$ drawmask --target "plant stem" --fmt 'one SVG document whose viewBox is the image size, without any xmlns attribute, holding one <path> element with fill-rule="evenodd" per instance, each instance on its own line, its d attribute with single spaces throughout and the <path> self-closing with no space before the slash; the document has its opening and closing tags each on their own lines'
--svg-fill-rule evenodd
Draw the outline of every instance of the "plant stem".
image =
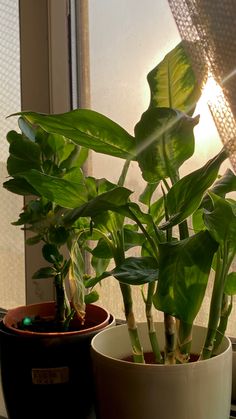
<svg viewBox="0 0 236 419">
<path fill-rule="evenodd" d="M 189 324 L 180 320 L 178 323 L 177 343 L 176 356 L 177 361 L 181 363 L 185 363 L 189 362 L 192 339 L 192 324 Z"/>
<path fill-rule="evenodd" d="M 233 301 L 232 300 L 232 296 L 229 297 L 228 295 L 224 294 L 223 296 L 223 300 L 221 313 L 220 322 L 218 328 L 216 332 L 215 341 L 213 351 L 213 355 L 215 355 L 221 343 L 227 327 L 228 321 L 229 316 L 232 310 Z"/>
<path fill-rule="evenodd" d="M 180 240 L 184 239 L 188 237 L 189 237 L 189 232 L 188 227 L 187 220 L 184 220 L 183 222 L 179 224 L 179 228 Z"/>
<path fill-rule="evenodd" d="M 155 363 L 161 363 L 162 361 L 162 356 L 160 350 L 156 332 L 153 319 L 152 310 L 152 300 L 155 288 L 155 282 L 152 282 L 148 284 L 148 292 L 145 306 L 146 308 L 146 315 L 148 327 L 150 343 L 151 343 L 152 350 L 154 355 Z"/>
<path fill-rule="evenodd" d="M 63 279 L 61 274 L 59 273 L 55 276 L 54 285 L 55 283 L 56 297 L 56 322 L 63 328 L 66 316 L 65 313 L 65 308 L 64 304 L 65 298 L 65 293 Z"/>
<path fill-rule="evenodd" d="M 130 164 L 130 160 L 126 160 L 123 166 L 123 168 L 119 179 L 117 184 L 119 185 L 117 186 L 124 186 L 125 180 L 126 179 Z"/>
<path fill-rule="evenodd" d="M 139 337 L 133 309 L 132 290 L 130 285 L 119 282 L 123 300 L 125 315 L 126 320 L 132 348 L 133 360 L 138 363 L 145 363 L 143 351 Z M 124 246 L 123 231 L 117 231 L 113 232 L 113 236 L 116 243 L 116 248 L 113 248 L 113 254 L 116 267 L 117 266 L 124 261 L 125 257 Z"/>
<path fill-rule="evenodd" d="M 212 356 L 212 352 L 214 347 L 216 332 L 219 324 L 221 313 L 222 304 L 226 271 L 226 264 L 224 261 L 228 259 L 223 256 L 221 260 L 221 253 L 222 249 L 220 247 L 217 252 L 217 264 L 215 274 L 214 284 L 213 289 L 211 301 L 210 311 L 208 325 L 208 330 L 206 338 L 201 356 L 201 359 L 208 359 Z M 224 249 L 224 253 L 227 251 Z"/>
<path fill-rule="evenodd" d="M 130 338 L 132 349 L 133 358 L 134 362 L 141 363 L 145 363 L 143 351 L 138 334 L 138 332 L 133 310 L 132 298 L 131 289 L 130 285 L 124 284 L 125 283 L 120 283 L 120 287 L 123 298 L 123 300 L 127 325 Z"/>
<path fill-rule="evenodd" d="M 149 242 L 153 251 L 153 256 L 157 258 L 158 252 L 158 248 L 155 242 L 152 238 L 148 233 L 147 231 L 139 220 L 130 208 L 128 210 L 131 216 L 131 220 L 132 218 L 137 224 L 140 228 L 146 238 Z"/>
<path fill-rule="evenodd" d="M 165 335 L 165 340 L 166 344 L 165 349 L 165 363 L 172 364 L 176 363 L 175 362 L 175 321 L 174 317 L 168 314 L 164 313 L 164 317 Z"/>
</svg>

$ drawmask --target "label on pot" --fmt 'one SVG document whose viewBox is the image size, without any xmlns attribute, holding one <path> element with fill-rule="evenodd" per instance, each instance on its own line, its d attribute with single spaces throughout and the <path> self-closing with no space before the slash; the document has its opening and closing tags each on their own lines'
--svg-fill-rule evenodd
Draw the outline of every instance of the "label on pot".
<svg viewBox="0 0 236 419">
<path fill-rule="evenodd" d="M 32 383 L 34 384 L 41 385 L 45 385 L 60 384 L 67 383 L 69 380 L 69 368 L 67 367 L 60 367 L 56 368 L 33 368 L 32 371 Z"/>
</svg>

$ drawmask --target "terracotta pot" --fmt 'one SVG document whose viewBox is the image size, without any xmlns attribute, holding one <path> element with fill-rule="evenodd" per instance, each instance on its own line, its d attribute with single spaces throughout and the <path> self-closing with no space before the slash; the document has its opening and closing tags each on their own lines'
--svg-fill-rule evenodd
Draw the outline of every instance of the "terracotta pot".
<svg viewBox="0 0 236 419">
<path fill-rule="evenodd" d="M 6 327 L 16 333 L 23 335 L 30 335 L 39 334 L 39 332 L 31 332 L 33 331 L 19 329 L 17 325 L 20 322 L 26 317 L 36 317 L 38 316 L 46 318 L 54 318 L 55 312 L 55 304 L 54 300 L 49 302 L 32 304 L 25 306 L 21 306 L 8 310 L 3 318 L 3 322 Z M 92 333 L 101 329 L 102 329 L 109 324 L 110 314 L 107 310 L 91 303 L 86 306 L 86 313 L 85 322 L 84 326 L 80 330 L 80 322 L 78 319 L 72 320 L 71 323 L 74 329 L 78 326 L 78 330 L 67 332 L 59 332 L 61 337 L 61 333 L 71 334 L 70 336 L 74 335 Z M 45 333 L 40 333 L 41 336 L 48 336 L 49 332 Z M 52 332 L 50 333 L 52 336 L 58 334 L 58 332 Z"/>
<path fill-rule="evenodd" d="M 97 418 L 102 419 L 190 419 L 229 419 L 231 402 L 232 349 L 230 340 L 225 336 L 219 354 L 212 359 L 185 364 L 171 365 L 139 364 L 123 361 L 131 352 L 130 343 L 126 325 L 121 325 L 99 332 L 91 341 L 91 351 L 94 371 L 97 400 Z M 194 326 L 192 351 L 196 353 L 200 352 L 206 331 L 204 327 Z M 146 324 L 139 324 L 139 331 L 144 351 L 150 351 L 150 347 Z M 164 349 L 164 341 L 163 324 L 156 324 L 161 348 Z"/>
<path fill-rule="evenodd" d="M 44 333 L 26 332 L 14 328 L 14 324 L 23 317 L 37 314 L 42 315 L 52 315 L 55 303 L 49 302 L 9 310 L 1 323 L 0 332 L 1 367 L 2 383 L 4 399 L 9 419 L 47 419 L 58 418 L 63 419 L 67 418 L 87 419 L 92 414 L 94 398 L 93 387 L 93 379 L 90 354 L 90 345 L 92 337 L 100 330 L 109 326 L 109 322 L 113 322 L 114 318 L 104 309 L 92 304 L 87 306 L 86 311 L 87 324 L 93 325 L 77 332 Z"/>
</svg>

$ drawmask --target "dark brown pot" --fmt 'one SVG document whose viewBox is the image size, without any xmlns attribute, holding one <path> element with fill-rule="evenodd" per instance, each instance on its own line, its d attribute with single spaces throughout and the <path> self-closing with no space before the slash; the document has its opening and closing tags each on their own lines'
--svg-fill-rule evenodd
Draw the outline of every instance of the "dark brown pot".
<svg viewBox="0 0 236 419">
<path fill-rule="evenodd" d="M 54 333 L 38 333 L 13 329 L 14 322 L 19 320 L 19 316 L 30 316 L 36 310 L 38 314 L 51 313 L 54 309 L 54 303 L 47 303 L 35 304 L 25 307 L 26 311 L 21 307 L 9 311 L 0 324 L 1 375 L 4 398 L 9 419 L 51 419 L 55 418 L 62 419 L 69 418 L 82 419 L 89 418 L 93 410 L 93 379 L 90 355 L 90 343 L 93 336 L 100 330 L 106 327 L 111 320 L 108 312 L 102 308 L 92 304 L 87 306 L 86 311 L 87 322 L 94 326 L 78 331 Z"/>
</svg>

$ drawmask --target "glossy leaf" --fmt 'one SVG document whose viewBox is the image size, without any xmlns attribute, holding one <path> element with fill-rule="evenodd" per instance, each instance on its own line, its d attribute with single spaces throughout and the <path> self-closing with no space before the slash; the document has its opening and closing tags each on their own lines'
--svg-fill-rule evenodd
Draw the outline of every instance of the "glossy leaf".
<svg viewBox="0 0 236 419">
<path fill-rule="evenodd" d="M 135 137 L 137 149 L 137 159 L 142 172 L 143 177 L 147 182 L 154 183 L 166 178 L 175 179 L 177 171 L 184 161 L 191 157 L 194 151 L 194 140 L 193 129 L 199 119 L 194 119 L 176 110 L 167 108 L 151 108 L 144 113 L 135 128 Z"/>
<path fill-rule="evenodd" d="M 139 199 L 140 202 L 148 206 L 148 208 L 151 204 L 152 197 L 155 191 L 159 184 L 159 182 L 155 183 L 147 183 L 147 184 L 144 190 L 140 196 Z"/>
<path fill-rule="evenodd" d="M 40 149 L 38 145 L 27 138 L 23 136 L 13 132 L 12 133 L 9 149 L 9 156 L 7 160 L 7 168 L 9 176 L 14 176 L 20 173 L 29 169 L 35 169 L 40 170 L 41 166 L 41 158 Z"/>
<path fill-rule="evenodd" d="M 190 60 L 184 49 L 183 44 L 180 43 L 166 55 L 162 61 L 149 73 L 147 77 L 151 92 L 150 107 L 166 107 L 178 109 L 190 115 L 193 113 L 195 106 L 201 95 L 201 91 L 194 74 Z"/>
<path fill-rule="evenodd" d="M 64 218 L 65 222 L 74 222 L 77 218 L 82 217 L 95 217 L 100 215 L 103 211 L 107 211 L 109 210 L 118 212 L 120 207 L 122 207 L 126 204 L 129 197 L 132 191 L 122 187 L 118 187 L 110 190 L 99 195 L 89 201 L 78 208 L 76 208 Z"/>
<path fill-rule="evenodd" d="M 222 197 L 224 197 L 229 193 L 235 191 L 236 191 L 236 175 L 229 169 L 227 169 L 223 176 L 220 177 L 214 184 L 210 191 L 216 195 L 218 195 Z M 209 194 L 206 194 L 203 199 L 203 200 L 200 206 L 206 209 L 211 210 L 212 208 L 212 201 Z"/>
<path fill-rule="evenodd" d="M 41 195 L 61 206 L 67 208 L 72 208 L 80 206 L 86 202 L 87 198 L 87 191 L 85 186 L 82 182 L 78 183 L 72 182 L 68 180 L 47 175 L 42 173 L 35 170 L 31 170 L 21 175 L 41 194 Z"/>
<path fill-rule="evenodd" d="M 222 249 L 227 249 L 227 256 L 229 260 L 233 258 L 236 253 L 236 202 L 231 203 L 231 202 L 214 194 L 210 191 L 209 193 L 212 200 L 214 209 L 210 212 L 206 210 L 203 215 L 204 222 L 206 226 L 212 235 L 215 239 L 220 245 Z"/>
<path fill-rule="evenodd" d="M 126 259 L 125 258 L 124 262 L 112 270 L 111 273 L 116 279 L 123 283 L 133 285 L 140 285 L 154 281 L 158 280 L 158 267 L 157 262 L 154 258 L 148 257 L 130 257 Z"/>
<path fill-rule="evenodd" d="M 94 303 L 99 300 L 99 295 L 97 291 L 94 290 L 92 291 L 87 294 L 85 294 L 84 299 L 85 304 L 90 304 Z"/>
<path fill-rule="evenodd" d="M 55 245 L 46 243 L 43 247 L 42 249 L 42 253 L 45 260 L 46 260 L 50 263 L 53 263 L 58 262 L 63 260 L 63 257 L 58 250 L 58 247 Z"/>
<path fill-rule="evenodd" d="M 98 152 L 126 159 L 134 159 L 134 144 L 133 137 L 119 125 L 100 113 L 86 109 L 78 109 L 62 114 L 49 115 L 30 112 L 23 112 L 19 114 L 32 124 L 37 124 L 47 132 L 62 135 L 70 139 L 76 144 L 86 147 Z"/>
<path fill-rule="evenodd" d="M 94 256 L 91 259 L 91 264 L 96 274 L 96 277 L 99 277 L 104 272 L 105 272 L 110 262 L 112 256 L 110 253 L 110 257 L 108 254 L 108 259 L 102 258 L 98 258 Z"/>
<path fill-rule="evenodd" d="M 220 153 L 210 160 L 201 168 L 192 172 L 181 179 L 171 188 L 167 195 L 167 205 L 169 216 L 170 216 L 169 221 L 161 225 L 160 228 L 166 229 L 180 223 L 193 213 L 199 206 L 204 195 L 208 188 L 212 185 L 216 178 L 221 164 L 227 158 L 227 154 L 224 149 Z"/>
<path fill-rule="evenodd" d="M 9 191 L 16 194 L 25 196 L 26 195 L 39 195 L 37 191 L 24 179 L 20 178 L 13 178 L 15 179 L 11 179 L 3 183 L 3 187 Z"/>
<path fill-rule="evenodd" d="M 184 240 L 180 241 L 163 243 L 159 247 L 160 251 L 159 274 L 157 289 L 154 298 L 154 304 L 157 309 L 174 316 L 188 323 L 192 324 L 201 306 L 205 293 L 212 261 L 214 254 L 217 249 L 218 245 L 208 232 L 208 230 L 197 234 Z"/>
</svg>

